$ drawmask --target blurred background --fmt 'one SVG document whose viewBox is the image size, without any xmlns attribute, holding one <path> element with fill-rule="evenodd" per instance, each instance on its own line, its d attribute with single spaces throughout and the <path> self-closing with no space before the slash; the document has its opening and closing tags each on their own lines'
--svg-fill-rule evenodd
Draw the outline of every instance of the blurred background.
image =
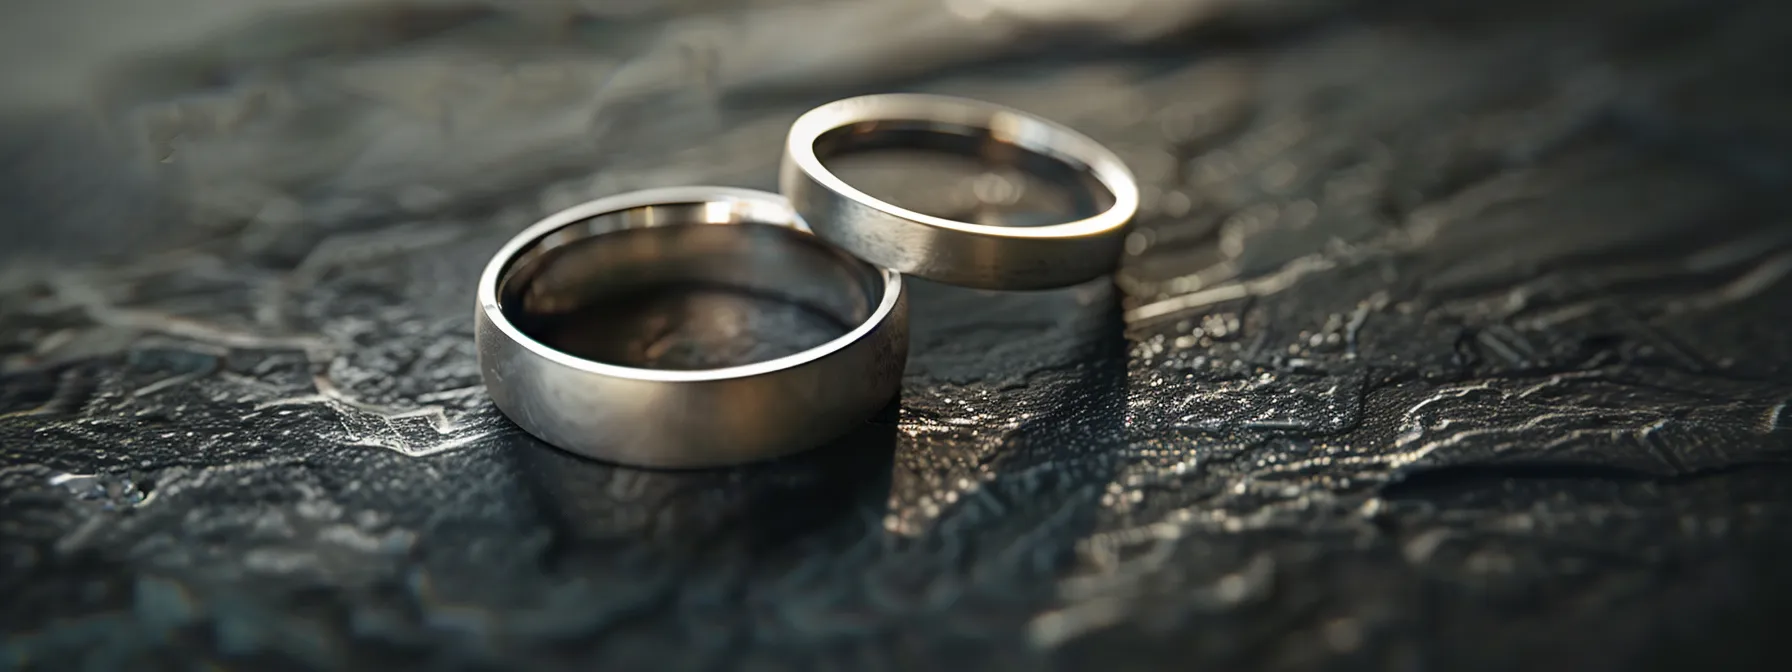
<svg viewBox="0 0 1792 672">
<path fill-rule="evenodd" d="M 1792 226 L 1792 22 L 1774 1 L 968 0 L 152 0 L 10 0 L 0 12 L 0 587 L 0 670 L 151 666 L 713 669 L 1155 669 L 1196 665 L 1272 669 L 1647 669 L 1771 666 L 1790 573 L 1773 562 L 1792 529 L 1787 400 L 1792 397 Z M 713 473 L 643 472 L 571 458 L 527 437 L 496 414 L 480 389 L 471 336 L 471 281 L 495 249 L 529 222 L 577 202 L 639 188 L 704 183 L 772 189 L 786 125 L 810 106 L 883 90 L 938 92 L 1009 104 L 1076 128 L 1119 152 L 1143 183 L 1143 205 L 1119 275 L 1050 293 L 977 292 L 915 281 L 913 354 L 901 402 L 859 434 L 797 459 Z M 1003 168 L 914 162 L 856 167 L 889 194 L 1022 225 L 1063 204 L 1048 185 Z M 767 335 L 796 327 L 773 307 L 735 305 L 696 312 Z"/>
</svg>

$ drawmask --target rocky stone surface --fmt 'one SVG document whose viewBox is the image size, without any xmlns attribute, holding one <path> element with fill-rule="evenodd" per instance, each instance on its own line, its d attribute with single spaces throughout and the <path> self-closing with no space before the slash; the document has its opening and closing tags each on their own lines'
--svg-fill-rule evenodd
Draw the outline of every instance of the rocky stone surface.
<svg viewBox="0 0 1792 672">
<path fill-rule="evenodd" d="M 84 0 L 21 5 L 8 44 L 45 56 L 43 73 L 12 60 L 0 117 L 0 510 L 0 669 L 245 668 L 636 669 L 1668 669 L 1770 666 L 1792 576 L 1779 559 L 1792 540 L 1792 225 L 1792 45 L 1784 3 L 1585 0 L 1570 3 L 933 1 L 524 3 L 179 2 L 179 6 Z M 501 419 L 480 389 L 470 334 L 473 277 L 503 239 L 554 208 L 632 188 L 704 182 L 771 188 L 784 125 L 812 104 L 876 89 L 946 92 L 1008 103 L 1069 124 L 1116 148 L 1145 183 L 1145 209 L 1116 278 L 1053 292 L 1002 294 L 915 283 L 910 374 L 891 414 L 833 446 L 781 462 L 723 471 L 655 473 L 584 461 L 547 448 Z"/>
</svg>

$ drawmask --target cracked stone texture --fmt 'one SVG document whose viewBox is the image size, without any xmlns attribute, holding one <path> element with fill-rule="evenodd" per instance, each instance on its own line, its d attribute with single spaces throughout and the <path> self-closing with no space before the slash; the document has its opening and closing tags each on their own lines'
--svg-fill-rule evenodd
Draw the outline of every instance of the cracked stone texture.
<svg viewBox="0 0 1792 672">
<path fill-rule="evenodd" d="M 1768 667 L 1780 655 L 1792 546 L 1792 196 L 1792 11 L 1783 3 L 1604 0 L 1453 3 L 1207 0 L 1099 3 L 950 0 L 563 3 L 81 0 L 9 8 L 0 129 L 0 536 L 0 670 L 164 668 L 497 669 L 1660 669 Z M 721 471 L 649 472 L 596 463 L 551 450 L 502 420 L 478 387 L 470 311 L 473 276 L 503 239 L 554 208 L 632 188 L 704 182 L 771 188 L 784 125 L 812 104 L 876 89 L 945 92 L 1005 102 L 1069 124 L 1116 148 L 1144 182 L 1144 210 L 1117 277 L 1059 291 L 1004 295 L 915 282 L 912 357 L 899 406 L 839 444 L 779 462 Z"/>
</svg>

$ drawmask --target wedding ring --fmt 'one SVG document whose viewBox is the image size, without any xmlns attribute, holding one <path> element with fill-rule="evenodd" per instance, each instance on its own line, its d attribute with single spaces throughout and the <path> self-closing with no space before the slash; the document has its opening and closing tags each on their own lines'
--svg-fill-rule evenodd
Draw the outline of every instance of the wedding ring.
<svg viewBox="0 0 1792 672">
<path fill-rule="evenodd" d="M 741 464 L 815 447 L 859 427 L 897 397 L 907 354 L 907 308 L 900 275 L 859 260 L 814 237 L 783 197 L 765 192 L 717 187 L 685 187 L 635 192 L 589 202 L 551 216 L 520 233 L 496 254 L 479 280 L 476 310 L 478 357 L 484 384 L 499 409 L 524 430 L 555 446 L 582 455 L 633 466 L 680 468 Z M 844 334 L 807 350 L 750 364 L 698 370 L 636 368 L 577 356 L 544 341 L 556 320 L 645 287 L 681 284 L 724 287 L 795 304 L 838 323 Z"/>
<path fill-rule="evenodd" d="M 1138 183 L 1120 158 L 1100 144 L 1068 128 L 1010 108 L 960 98 L 914 94 L 882 94 L 845 99 L 823 105 L 800 116 L 790 130 L 780 176 L 780 189 L 818 236 L 878 266 L 942 282 L 986 289 L 1042 289 L 1072 285 L 1113 272 L 1119 264 L 1126 230 L 1138 210 Z M 875 198 L 841 180 L 823 164 L 823 159 L 863 149 L 921 146 L 970 154 L 990 164 L 1064 168 L 1112 203 L 1092 216 L 1074 221 L 1037 227 L 997 226 L 959 221 L 922 214 Z"/>
</svg>

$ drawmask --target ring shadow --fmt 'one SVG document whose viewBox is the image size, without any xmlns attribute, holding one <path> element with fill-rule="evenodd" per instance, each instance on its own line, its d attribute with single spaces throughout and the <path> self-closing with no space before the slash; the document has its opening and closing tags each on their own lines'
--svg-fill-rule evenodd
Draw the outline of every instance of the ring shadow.
<svg viewBox="0 0 1792 672">
<path fill-rule="evenodd" d="M 863 537 L 863 526 L 878 526 L 887 505 L 896 434 L 897 400 L 892 400 L 878 415 L 850 433 L 817 448 L 765 462 L 705 470 L 657 470 L 606 463 L 533 442 L 514 451 L 522 473 L 555 535 L 548 552 L 549 564 L 577 564 L 591 554 L 603 555 L 619 546 L 669 559 L 703 556 L 705 564 L 733 562 L 752 564 L 803 546 L 803 541 L 835 534 Z"/>
</svg>

